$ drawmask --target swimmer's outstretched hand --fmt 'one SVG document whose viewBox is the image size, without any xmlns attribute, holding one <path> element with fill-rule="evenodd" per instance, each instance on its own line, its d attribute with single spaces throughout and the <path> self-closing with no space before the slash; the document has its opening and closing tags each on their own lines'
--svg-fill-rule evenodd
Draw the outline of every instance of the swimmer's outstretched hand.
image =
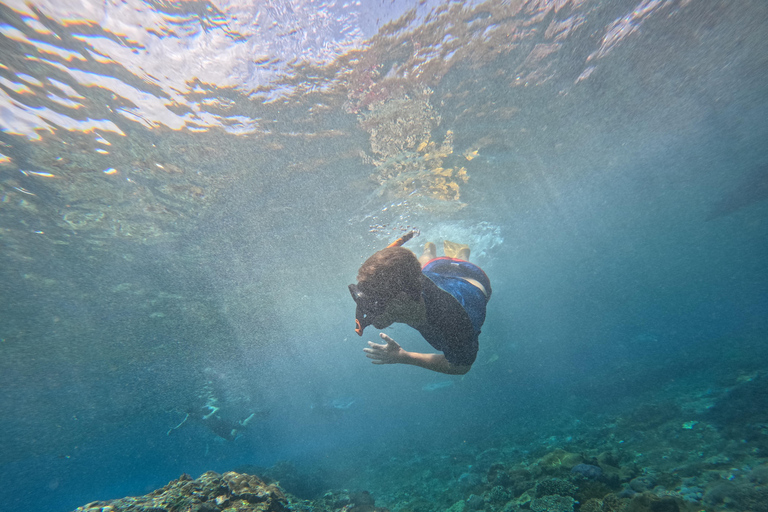
<svg viewBox="0 0 768 512">
<path fill-rule="evenodd" d="M 372 364 L 391 364 L 402 363 L 407 357 L 407 352 L 401 348 L 401 346 L 386 334 L 382 333 L 379 336 L 387 343 L 383 344 L 379 344 L 369 341 L 368 344 L 369 348 L 365 348 L 366 357 L 373 359 Z"/>
</svg>

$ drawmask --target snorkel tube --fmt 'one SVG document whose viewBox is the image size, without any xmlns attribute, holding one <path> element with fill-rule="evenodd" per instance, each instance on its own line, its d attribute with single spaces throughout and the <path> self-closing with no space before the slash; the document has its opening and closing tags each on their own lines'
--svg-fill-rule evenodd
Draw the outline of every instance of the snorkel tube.
<svg viewBox="0 0 768 512">
<path fill-rule="evenodd" d="M 407 233 L 393 242 L 389 244 L 386 248 L 398 247 L 403 245 L 416 235 L 416 230 L 412 230 Z"/>
<path fill-rule="evenodd" d="M 369 312 L 379 304 L 370 304 L 368 299 L 356 284 L 350 284 L 349 289 L 351 294 L 356 303 L 356 315 L 355 322 L 356 324 L 355 331 L 359 336 L 363 336 L 363 330 L 372 323 L 373 315 Z M 400 247 L 412 238 L 417 234 L 417 230 L 411 230 L 393 242 L 386 246 L 386 248 Z"/>
</svg>

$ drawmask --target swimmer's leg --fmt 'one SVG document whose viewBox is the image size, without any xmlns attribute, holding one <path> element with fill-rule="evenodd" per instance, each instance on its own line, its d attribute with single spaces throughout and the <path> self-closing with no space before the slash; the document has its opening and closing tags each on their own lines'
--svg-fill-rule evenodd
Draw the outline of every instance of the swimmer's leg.
<svg viewBox="0 0 768 512">
<path fill-rule="evenodd" d="M 424 247 L 424 251 L 420 257 L 419 256 L 419 261 L 423 268 L 428 262 L 436 257 L 436 245 L 431 242 L 427 242 Z"/>
</svg>

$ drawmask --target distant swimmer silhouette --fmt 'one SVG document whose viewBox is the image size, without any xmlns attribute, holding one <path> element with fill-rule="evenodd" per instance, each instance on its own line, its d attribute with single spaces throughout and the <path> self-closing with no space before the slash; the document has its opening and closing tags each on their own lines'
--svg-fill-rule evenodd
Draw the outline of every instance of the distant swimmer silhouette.
<svg viewBox="0 0 768 512">
<path fill-rule="evenodd" d="M 242 410 L 239 406 L 218 398 L 226 395 L 225 383 L 222 374 L 210 368 L 204 368 L 205 382 L 197 392 L 192 394 L 182 406 L 174 408 L 174 412 L 178 412 L 185 415 L 181 422 L 167 431 L 167 436 L 188 423 L 196 423 L 205 427 L 221 439 L 228 441 L 234 441 L 244 433 L 253 420 L 266 418 L 269 414 L 269 410 Z M 242 415 L 251 412 L 248 416 L 238 420 Z"/>
<path fill-rule="evenodd" d="M 418 258 L 409 250 L 401 246 L 415 235 L 412 231 L 364 261 L 358 272 L 357 283 L 348 286 L 356 305 L 356 331 L 361 337 L 368 324 L 382 330 L 396 322 L 408 324 L 419 332 L 429 344 L 443 354 L 409 352 L 384 333 L 379 334 L 386 343 L 377 344 L 370 341 L 364 351 L 374 364 L 408 364 L 447 374 L 464 374 L 469 371 L 477 356 L 479 335 L 486 316 L 486 306 L 492 292 L 490 282 L 483 270 L 468 261 L 470 253 L 469 246 L 444 241 L 445 257 L 436 257 L 436 246 L 432 243 L 426 243 L 422 256 Z"/>
</svg>

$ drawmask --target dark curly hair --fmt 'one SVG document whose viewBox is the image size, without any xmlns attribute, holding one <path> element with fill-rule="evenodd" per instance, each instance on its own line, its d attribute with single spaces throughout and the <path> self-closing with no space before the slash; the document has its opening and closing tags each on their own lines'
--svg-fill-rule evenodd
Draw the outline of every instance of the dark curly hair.
<svg viewBox="0 0 768 512">
<path fill-rule="evenodd" d="M 364 293 L 374 296 L 378 299 L 386 301 L 396 296 L 402 291 L 415 300 L 419 300 L 422 288 L 420 278 L 422 274 L 420 262 L 410 250 L 400 247 L 392 247 L 380 250 L 367 259 L 359 269 L 357 278 L 359 287 Z"/>
</svg>

